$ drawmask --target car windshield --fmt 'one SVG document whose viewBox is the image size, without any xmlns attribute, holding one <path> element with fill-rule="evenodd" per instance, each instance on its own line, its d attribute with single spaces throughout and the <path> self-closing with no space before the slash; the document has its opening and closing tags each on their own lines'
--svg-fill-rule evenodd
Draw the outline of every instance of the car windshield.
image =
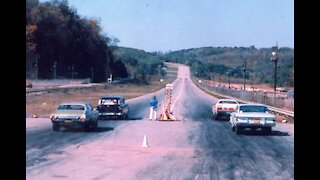
<svg viewBox="0 0 320 180">
<path fill-rule="evenodd" d="M 85 109 L 83 105 L 60 105 L 58 108 L 58 110 L 84 110 Z"/>
<path fill-rule="evenodd" d="M 101 104 L 104 105 L 114 105 L 118 104 L 118 99 L 101 99 Z"/>
<path fill-rule="evenodd" d="M 234 101 L 230 101 L 226 100 L 227 101 L 221 101 L 218 103 L 223 104 L 238 104 Z"/>
<path fill-rule="evenodd" d="M 265 112 L 269 109 L 267 107 L 263 106 L 240 106 L 239 110 L 243 112 Z"/>
</svg>

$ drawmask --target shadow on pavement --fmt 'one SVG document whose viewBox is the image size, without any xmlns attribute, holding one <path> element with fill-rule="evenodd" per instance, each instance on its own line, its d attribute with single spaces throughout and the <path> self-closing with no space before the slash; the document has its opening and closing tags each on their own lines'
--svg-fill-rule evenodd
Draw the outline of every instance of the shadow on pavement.
<svg viewBox="0 0 320 180">
<path fill-rule="evenodd" d="M 128 119 L 124 119 L 109 117 L 105 118 L 101 118 L 98 120 L 103 121 L 110 121 L 110 120 L 114 121 L 112 120 L 117 121 L 128 121 L 141 120 L 144 118 L 140 117 L 129 117 Z"/>
<path fill-rule="evenodd" d="M 115 129 L 111 127 L 98 127 L 94 129 L 91 129 L 87 131 L 86 132 L 83 128 L 79 127 L 80 128 L 64 128 L 59 131 L 64 132 L 70 132 L 85 133 L 97 133 L 110 131 Z"/>
<path fill-rule="evenodd" d="M 231 119 L 228 117 L 219 117 L 215 119 L 213 117 L 212 119 L 216 121 L 229 121 Z"/>
<path fill-rule="evenodd" d="M 273 130 L 272 131 L 270 134 L 265 134 L 263 131 L 259 130 L 251 131 L 253 130 L 245 130 L 240 134 L 244 135 L 255 136 L 291 136 L 286 132 L 284 132 Z"/>
</svg>

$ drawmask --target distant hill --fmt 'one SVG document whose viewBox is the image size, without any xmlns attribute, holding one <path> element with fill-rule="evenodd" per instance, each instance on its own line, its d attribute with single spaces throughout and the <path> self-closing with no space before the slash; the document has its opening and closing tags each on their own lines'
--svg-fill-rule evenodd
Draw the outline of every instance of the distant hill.
<svg viewBox="0 0 320 180">
<path fill-rule="evenodd" d="M 164 62 L 164 58 L 156 53 L 150 53 L 143 50 L 140 50 L 132 48 L 123 47 L 115 46 L 111 46 L 110 49 L 112 53 L 115 63 L 116 63 L 120 62 L 124 64 L 129 76 L 132 76 L 146 83 L 149 79 L 150 81 L 151 76 L 157 75 L 160 76 L 161 74 L 161 70 L 164 65 L 163 62 Z"/>
<path fill-rule="evenodd" d="M 224 80 L 228 77 L 227 73 L 229 70 L 231 78 L 235 81 L 241 81 L 243 74 L 244 61 L 248 64 L 246 69 L 248 82 L 255 83 L 265 83 L 274 84 L 274 62 L 271 61 L 271 54 L 274 48 L 262 48 L 258 49 L 253 46 L 250 47 L 207 47 L 195 48 L 177 51 L 175 51 L 165 54 L 166 61 L 175 62 L 190 65 L 192 73 L 199 77 L 207 79 L 212 79 L 223 78 Z M 294 76 L 294 49 L 285 47 L 279 49 L 277 84 L 279 86 L 293 86 Z"/>
</svg>

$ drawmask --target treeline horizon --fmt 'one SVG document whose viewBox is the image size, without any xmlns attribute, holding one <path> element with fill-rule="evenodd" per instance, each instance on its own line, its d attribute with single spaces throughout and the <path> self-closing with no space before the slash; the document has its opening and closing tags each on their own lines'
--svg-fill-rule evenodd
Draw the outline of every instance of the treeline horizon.
<svg viewBox="0 0 320 180">
<path fill-rule="evenodd" d="M 193 48 L 169 52 L 163 55 L 165 57 L 166 61 L 180 63 L 190 66 L 191 71 L 194 76 L 210 80 L 221 81 L 221 78 L 224 82 L 228 81 L 229 75 L 232 82 L 241 83 L 244 77 L 244 68 L 246 81 L 253 84 L 260 83 L 266 83 L 274 86 L 274 79 L 275 63 L 271 59 L 272 53 L 277 47 L 263 48 L 258 49 L 253 46 L 247 47 L 209 47 Z M 277 70 L 277 86 L 294 86 L 294 49 L 286 47 L 279 47 Z"/>
<path fill-rule="evenodd" d="M 273 84 L 274 64 L 270 59 L 274 47 L 257 49 L 253 46 L 247 47 L 202 47 L 163 52 L 159 51 L 149 52 L 133 48 L 116 46 L 120 39 L 107 37 L 103 32 L 99 20 L 80 17 L 74 9 L 70 8 L 67 0 L 54 0 L 47 2 L 41 3 L 37 0 L 26 0 L 26 78 L 31 79 L 64 79 L 73 78 L 77 79 L 90 78 L 92 82 L 105 82 L 111 73 L 114 79 L 119 78 L 133 77 L 142 82 L 147 83 L 151 80 L 151 76 L 164 77 L 163 69 L 165 61 L 185 64 L 190 66 L 192 74 L 197 77 L 217 81 L 222 79 L 224 82 L 229 77 L 235 82 L 240 81 L 243 77 L 244 60 L 247 64 L 246 69 L 246 78 L 248 82 L 255 83 L 264 83 Z M 294 86 L 294 52 L 293 48 L 280 47 L 278 66 L 278 85 Z"/>
<path fill-rule="evenodd" d="M 111 74 L 115 77 L 122 75 L 126 75 L 126 70 L 124 64 L 120 61 L 115 62 L 108 45 L 112 43 L 112 39 L 103 34 L 101 26 L 98 20 L 85 18 L 78 15 L 75 9 L 70 8 L 67 0 L 54 0 L 47 2 L 41 3 L 37 0 L 26 0 L 26 77 L 36 79 L 79 78 L 91 78 L 92 82 L 100 82 L 105 81 L 107 76 Z"/>
</svg>

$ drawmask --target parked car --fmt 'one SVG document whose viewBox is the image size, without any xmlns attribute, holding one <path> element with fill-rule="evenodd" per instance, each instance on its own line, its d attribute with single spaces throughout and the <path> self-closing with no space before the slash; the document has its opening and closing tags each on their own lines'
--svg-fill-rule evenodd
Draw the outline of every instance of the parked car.
<svg viewBox="0 0 320 180">
<path fill-rule="evenodd" d="M 274 115 L 269 113 L 268 107 L 264 105 L 254 104 L 242 104 L 238 105 L 235 112 L 231 113 L 230 120 L 232 131 L 235 131 L 236 134 L 240 134 L 245 128 L 249 128 L 252 130 L 260 129 L 267 134 L 271 133 L 272 129 L 276 124 L 275 119 L 276 119 Z"/>
<path fill-rule="evenodd" d="M 128 119 L 129 109 L 129 107 L 125 100 L 124 96 L 104 96 L 100 98 L 98 104 L 97 109 L 99 112 L 99 118 L 102 119 L 108 117 L 116 116 L 119 118 L 124 119 Z"/>
<path fill-rule="evenodd" d="M 26 81 L 26 88 L 32 88 L 33 86 L 31 82 L 30 81 Z"/>
<path fill-rule="evenodd" d="M 52 122 L 52 127 L 54 131 L 59 131 L 59 130 L 61 126 L 68 127 L 75 126 L 79 126 L 83 127 L 86 131 L 97 127 L 99 113 L 97 110 L 93 109 L 90 103 L 88 102 L 67 102 L 60 104 L 56 110 L 50 115 L 50 118 Z"/>
<path fill-rule="evenodd" d="M 213 118 L 217 120 L 218 119 L 223 116 L 229 118 L 230 114 L 236 110 L 237 105 L 239 105 L 239 104 L 236 100 L 232 99 L 219 99 L 212 107 Z"/>
</svg>

